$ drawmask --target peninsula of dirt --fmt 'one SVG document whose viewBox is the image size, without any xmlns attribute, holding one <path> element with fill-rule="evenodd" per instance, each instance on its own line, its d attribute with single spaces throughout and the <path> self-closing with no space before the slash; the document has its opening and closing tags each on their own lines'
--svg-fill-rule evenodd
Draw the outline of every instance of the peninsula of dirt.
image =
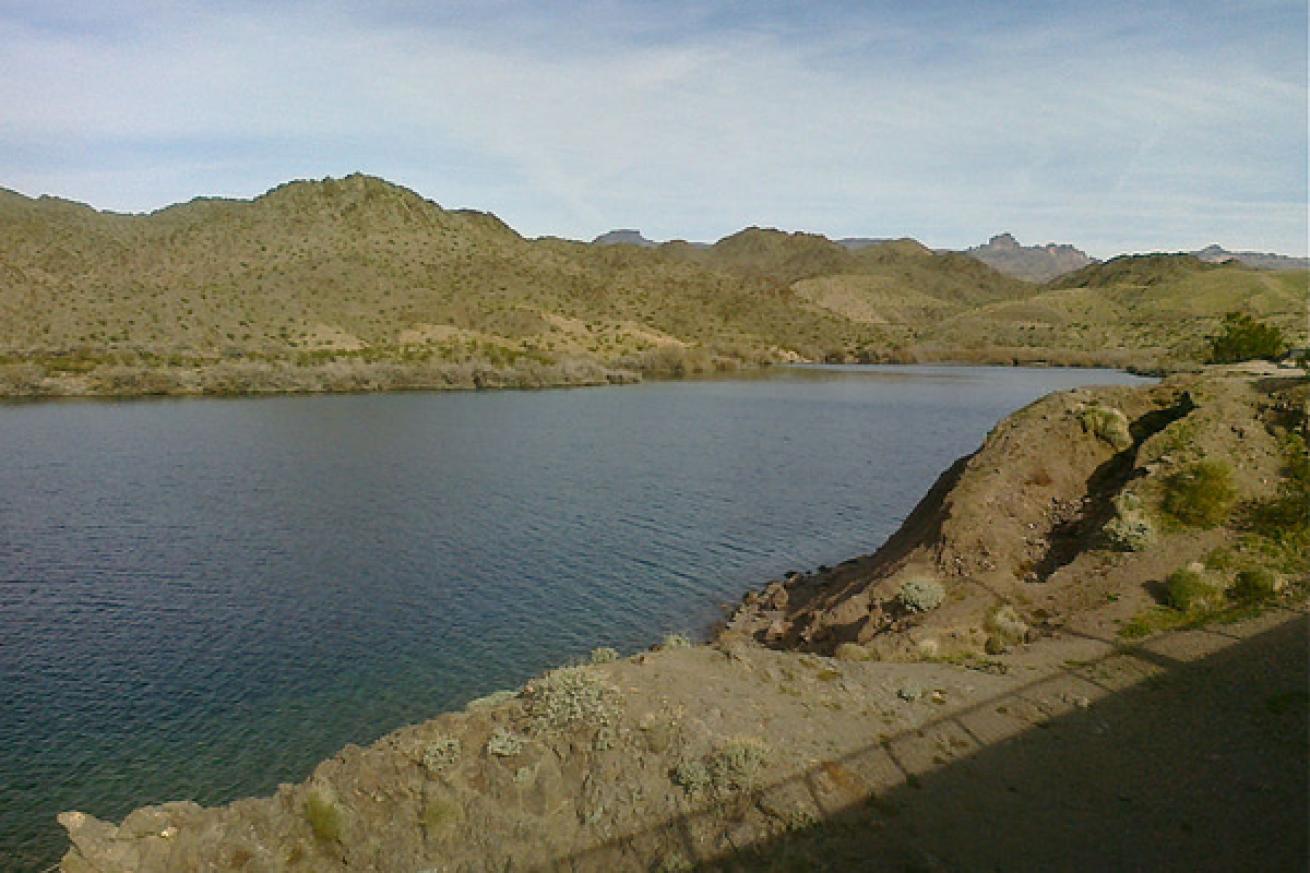
<svg viewBox="0 0 1310 873">
<path fill-rule="evenodd" d="M 999 423 L 977 452 L 952 466 L 882 549 L 839 566 L 775 581 L 748 595 L 705 646 L 675 636 L 635 656 L 598 648 L 588 659 L 324 761 L 305 782 L 210 810 L 185 801 L 140 808 L 116 825 L 77 811 L 60 815 L 72 843 L 60 866 L 64 873 L 207 871 L 384 871 L 780 869 L 1293 869 L 1306 859 L 1307 612 L 1310 472 L 1305 443 L 1310 380 L 1296 374 L 1230 368 L 1134 388 L 1079 389 L 1046 397 Z"/>
</svg>

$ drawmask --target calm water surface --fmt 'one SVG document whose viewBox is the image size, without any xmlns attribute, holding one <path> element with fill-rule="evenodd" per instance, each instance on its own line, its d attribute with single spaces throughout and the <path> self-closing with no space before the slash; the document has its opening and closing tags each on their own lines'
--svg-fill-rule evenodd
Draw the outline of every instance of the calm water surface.
<svg viewBox="0 0 1310 873">
<path fill-rule="evenodd" d="M 54 813 L 73 807 L 116 820 L 136 805 L 182 798 L 217 803 L 303 779 L 314 764 L 348 742 L 364 742 L 606 644 L 630 652 L 672 631 L 702 634 L 727 601 L 785 571 L 841 561 L 879 545 L 949 462 L 974 448 L 999 417 L 1050 391 L 1085 384 L 1135 381 L 1110 371 L 942 367 L 784 369 L 756 377 L 564 391 L 0 404 L 0 869 L 32 869 L 55 861 L 64 844 Z"/>
</svg>

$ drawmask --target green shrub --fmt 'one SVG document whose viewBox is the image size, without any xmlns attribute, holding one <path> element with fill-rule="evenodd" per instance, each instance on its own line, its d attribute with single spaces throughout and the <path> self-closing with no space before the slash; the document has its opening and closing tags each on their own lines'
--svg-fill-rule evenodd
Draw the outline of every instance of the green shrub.
<svg viewBox="0 0 1310 873">
<path fill-rule="evenodd" d="M 1260 603 L 1271 599 L 1277 594 L 1277 580 L 1273 573 L 1263 568 L 1244 570 L 1238 573 L 1231 593 L 1234 598 L 1243 603 Z"/>
<path fill-rule="evenodd" d="M 600 647 L 593 650 L 590 654 L 589 659 L 592 664 L 599 664 L 610 663 L 618 661 L 620 657 L 619 653 L 616 649 L 609 647 Z"/>
<path fill-rule="evenodd" d="M 309 794 L 304 805 L 304 815 L 316 838 L 326 842 L 339 842 L 341 837 L 341 817 L 339 809 L 332 799 L 314 790 Z"/>
<path fill-rule="evenodd" d="M 1230 467 L 1220 462 L 1202 461 L 1191 465 L 1164 479 L 1165 492 L 1162 506 L 1167 515 L 1184 524 L 1199 527 L 1213 527 L 1225 521 L 1236 498 Z"/>
<path fill-rule="evenodd" d="M 565 667 L 550 672 L 525 687 L 525 706 L 535 731 L 562 730 L 577 724 L 583 724 L 597 728 L 610 725 L 617 719 L 619 712 L 618 692 L 586 667 Z"/>
<path fill-rule="evenodd" d="M 690 648 L 692 644 L 691 640 L 685 635 L 678 633 L 669 633 L 663 639 L 659 647 L 661 650 Z"/>
<path fill-rule="evenodd" d="M 1213 549 L 1205 556 L 1203 563 L 1207 569 L 1223 572 L 1234 569 L 1236 565 L 1236 557 L 1230 548 L 1220 546 Z"/>
<path fill-rule="evenodd" d="M 683 761 L 672 774 L 672 780 L 690 794 L 712 792 L 721 796 L 752 789 L 759 783 L 770 754 L 768 747 L 764 742 L 754 737 L 741 736 L 729 739 L 704 758 Z"/>
<path fill-rule="evenodd" d="M 1151 546 L 1156 541 L 1156 530 L 1139 497 L 1129 492 L 1122 492 L 1112 500 L 1116 515 L 1101 529 L 1106 541 L 1111 547 L 1121 551 L 1141 551 Z"/>
<path fill-rule="evenodd" d="M 690 794 L 699 794 L 708 790 L 711 786 L 712 782 L 709 770 L 705 763 L 699 760 L 690 760 L 680 763 L 672 775 L 672 781 Z"/>
<path fill-rule="evenodd" d="M 1123 451 L 1131 447 L 1134 442 L 1130 432 L 1128 420 L 1124 413 L 1116 408 L 1093 404 L 1082 409 L 1079 413 L 1079 419 L 1085 431 L 1092 434 L 1118 451 Z"/>
<path fill-rule="evenodd" d="M 755 786 L 758 782 L 769 756 L 769 749 L 761 740 L 751 737 L 736 737 L 729 740 L 712 755 L 708 765 L 713 786 L 720 792 L 747 790 Z"/>
<path fill-rule="evenodd" d="M 488 754 L 498 757 L 512 757 L 521 753 L 524 743 L 522 737 L 503 727 L 498 727 L 493 730 L 486 744 L 486 750 Z"/>
<path fill-rule="evenodd" d="M 1279 543 L 1302 545 L 1310 538 L 1310 455 L 1305 442 L 1299 435 L 1292 435 L 1285 440 L 1283 448 L 1287 459 L 1284 477 L 1276 497 L 1257 506 L 1250 517 L 1250 528 L 1254 533 Z"/>
<path fill-rule="evenodd" d="M 1200 572 L 1189 568 L 1181 568 L 1170 574 L 1166 581 L 1167 598 L 1169 605 L 1183 612 L 1203 611 L 1217 605 L 1219 590 L 1207 581 Z"/>
<path fill-rule="evenodd" d="M 939 606 L 945 600 L 945 590 L 940 583 L 933 579 L 918 578 L 905 581 L 896 597 L 908 612 L 927 612 Z"/>
<path fill-rule="evenodd" d="M 422 761 L 424 768 L 433 773 L 437 773 L 447 769 L 457 762 L 461 753 L 461 743 L 459 739 L 452 737 L 444 736 L 438 738 L 429 744 L 424 751 Z"/>
<path fill-rule="evenodd" d="M 1276 360 L 1286 352 L 1287 344 L 1282 331 L 1276 326 L 1258 322 L 1245 313 L 1231 312 L 1225 316 L 1219 333 L 1209 338 L 1209 361 L 1213 363 L 1233 363 L 1257 359 Z"/>
<path fill-rule="evenodd" d="M 1015 644 L 1023 641 L 1028 631 L 1029 627 L 1018 614 L 1014 607 L 1008 604 L 1004 604 L 993 609 L 988 613 L 984 625 L 989 634 L 989 639 L 995 638 L 999 643 L 1007 645 Z"/>
</svg>

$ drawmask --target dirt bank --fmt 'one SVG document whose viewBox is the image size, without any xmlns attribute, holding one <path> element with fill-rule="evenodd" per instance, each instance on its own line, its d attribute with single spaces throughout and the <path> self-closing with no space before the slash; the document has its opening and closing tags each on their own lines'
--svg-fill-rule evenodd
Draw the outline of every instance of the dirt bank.
<svg viewBox="0 0 1310 873">
<path fill-rule="evenodd" d="M 566 668 L 325 761 L 303 784 L 210 810 L 185 801 L 138 809 L 117 826 L 78 812 L 60 815 L 72 844 L 60 867 L 67 873 L 158 871 L 860 869 L 1232 868 L 1287 869 L 1305 860 L 1306 578 L 1296 495 L 1298 435 L 1305 422 L 1306 382 L 1228 372 L 1170 380 L 1149 388 L 1065 392 L 1037 402 L 998 425 L 979 452 L 955 465 L 881 551 L 831 570 L 776 582 L 746 600 L 710 646 L 687 646 L 681 639 L 626 659 L 600 649 L 589 664 Z M 1200 519 L 1176 498 L 1180 488 L 1208 507 L 1216 494 L 1195 489 L 1197 464 L 1222 464 L 1220 509 Z M 1209 593 L 1184 607 L 1166 605 L 1165 577 L 1189 563 Z"/>
</svg>

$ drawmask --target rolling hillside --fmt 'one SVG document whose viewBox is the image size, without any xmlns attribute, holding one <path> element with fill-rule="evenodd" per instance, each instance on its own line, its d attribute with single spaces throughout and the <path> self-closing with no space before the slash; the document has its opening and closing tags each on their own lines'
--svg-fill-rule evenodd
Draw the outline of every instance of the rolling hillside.
<svg viewBox="0 0 1310 873">
<path fill-rule="evenodd" d="M 106 214 L 77 203 L 0 191 L 0 393 L 153 393 L 261 390 L 344 390 L 589 383 L 791 360 L 1015 359 L 1114 363 L 1195 354 L 1196 339 L 1228 309 L 1243 308 L 1304 331 L 1306 272 L 1268 273 L 1177 256 L 1121 259 L 1087 267 L 1043 287 L 1009 277 L 962 253 L 937 254 L 911 239 L 851 248 L 816 235 L 749 228 L 707 247 L 675 242 L 651 248 L 523 238 L 491 214 L 443 208 L 404 188 L 357 174 L 346 179 L 286 183 L 251 201 L 199 199 L 145 215 Z"/>
</svg>

